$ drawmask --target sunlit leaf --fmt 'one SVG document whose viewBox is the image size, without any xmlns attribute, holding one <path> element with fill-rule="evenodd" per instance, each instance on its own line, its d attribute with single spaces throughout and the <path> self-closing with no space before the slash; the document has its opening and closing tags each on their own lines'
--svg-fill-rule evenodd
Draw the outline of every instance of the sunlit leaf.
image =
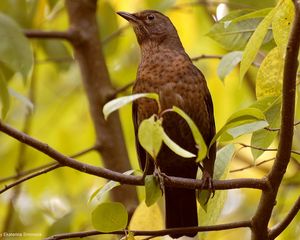
<svg viewBox="0 0 300 240">
<path fill-rule="evenodd" d="M 149 98 L 153 99 L 157 101 L 157 103 L 159 102 L 159 98 L 158 94 L 154 93 L 138 93 L 140 94 L 135 94 L 127 96 L 117 98 L 110 101 L 104 105 L 103 110 L 104 118 L 107 119 L 109 115 L 113 112 L 126 105 L 140 98 Z"/>
<path fill-rule="evenodd" d="M 162 192 L 160 188 L 160 185 L 157 178 L 156 177 L 152 175 L 149 175 L 145 177 L 145 190 L 146 194 L 145 202 L 148 207 L 152 205 L 157 202 L 158 199 L 162 197 Z"/>
<path fill-rule="evenodd" d="M 162 210 L 157 202 L 149 207 L 148 208 L 144 201 L 142 201 L 135 210 L 132 217 L 130 221 L 129 228 L 134 230 L 138 229 L 143 230 L 157 230 L 162 229 L 164 228 L 163 215 Z M 135 237 L 138 239 L 144 239 L 144 237 Z"/>
<path fill-rule="evenodd" d="M 99 188 L 95 191 L 93 192 L 88 201 L 89 202 L 90 202 L 96 197 L 97 197 L 97 201 L 100 202 L 102 201 L 104 196 L 110 191 L 114 188 L 119 186 L 122 185 L 118 182 L 111 180 L 110 180 L 103 186 Z M 122 174 L 129 175 L 134 174 L 135 170 L 130 170 L 125 172 Z"/>
<path fill-rule="evenodd" d="M 247 109 L 243 109 L 236 112 L 229 117 L 226 123 L 227 124 L 238 121 L 243 120 L 253 119 L 256 120 L 265 120 L 265 116 L 262 111 L 256 108 L 245 108 Z"/>
<path fill-rule="evenodd" d="M 243 16 L 249 14 L 249 10 L 238 10 L 230 13 L 223 18 L 218 22 L 214 24 L 207 35 L 219 43 L 225 48 L 232 51 L 236 50 L 240 50 L 244 49 L 248 42 L 251 36 L 254 32 L 259 24 L 262 20 L 262 17 L 252 18 L 247 18 L 243 20 L 239 21 L 234 21 L 234 19 L 238 19 Z M 269 43 L 272 38 L 272 34 L 270 29 L 268 33 L 264 39 L 263 43 Z"/>
<path fill-rule="evenodd" d="M 228 129 L 227 132 L 234 138 L 236 138 L 244 134 L 250 133 L 266 127 L 269 125 L 267 121 L 256 121 L 256 122 L 245 124 L 244 125 L 233 128 Z"/>
<path fill-rule="evenodd" d="M 201 161 L 206 157 L 207 153 L 207 147 L 205 142 L 198 128 L 192 119 L 183 111 L 179 108 L 175 106 L 173 106 L 172 110 L 178 114 L 183 118 L 184 118 L 192 132 L 195 142 L 198 148 L 198 151 L 196 160 L 197 162 Z"/>
<path fill-rule="evenodd" d="M 272 24 L 273 33 L 274 39 L 277 45 L 282 56 L 284 56 L 285 51 L 287 44 L 290 31 L 291 27 L 294 17 L 294 11 L 295 13 L 294 5 L 291 0 L 284 0 L 282 5 L 278 10 L 274 16 L 274 18 Z"/>
<path fill-rule="evenodd" d="M 232 19 L 232 22 L 238 22 L 243 21 L 249 19 L 262 18 L 266 16 L 272 9 L 273 8 L 264 8 L 266 9 L 262 9 L 245 14 L 241 16 L 235 17 L 237 18 Z"/>
<path fill-rule="evenodd" d="M 7 81 L 5 80 L 1 70 L 0 68 L 0 97 L 2 109 L 1 114 L 4 119 L 9 109 L 10 103 L 10 98 L 7 86 Z"/>
<path fill-rule="evenodd" d="M 92 223 L 95 229 L 102 232 L 110 232 L 119 230 L 123 230 L 126 228 L 128 220 L 128 214 L 124 205 L 118 202 L 107 202 L 99 204 L 93 211 L 92 214 Z"/>
<path fill-rule="evenodd" d="M 189 158 L 196 157 L 196 155 L 186 150 L 181 147 L 171 139 L 169 137 L 164 131 L 162 128 L 162 138 L 164 143 L 175 153 L 180 156 L 185 158 Z"/>
<path fill-rule="evenodd" d="M 282 55 L 281 55 L 278 47 L 275 47 L 274 49 L 270 51 L 263 61 L 258 71 L 256 81 L 256 95 L 258 99 L 265 97 L 272 96 L 277 96 L 281 95 L 282 87 L 283 70 L 284 64 L 284 59 Z"/>
<path fill-rule="evenodd" d="M 261 46 L 270 26 L 274 16 L 277 10 L 279 5 L 278 6 L 271 10 L 267 16 L 262 20 L 249 40 L 244 51 L 241 62 L 240 71 L 240 77 L 241 81 L 243 79 L 245 74 L 248 70 L 255 58 Z"/>
<path fill-rule="evenodd" d="M 163 132 L 161 124 L 161 120 L 155 120 L 154 116 L 151 117 L 151 118 L 143 120 L 139 126 L 138 133 L 138 139 L 141 145 L 152 157 L 155 161 L 162 145 L 163 138 L 162 134 Z"/>
<path fill-rule="evenodd" d="M 241 61 L 243 52 L 241 51 L 233 51 L 223 56 L 219 64 L 217 71 L 219 77 L 223 82 L 225 78 L 233 69 Z"/>
<path fill-rule="evenodd" d="M 16 72 L 20 72 L 25 80 L 33 64 L 33 55 L 28 41 L 23 34 L 22 30 L 20 28 L 15 21 L 5 15 L 0 13 L 0 36 L 1 40 L 0 51 L 0 57 L 1 55 L 0 61 L 4 63 L 8 67 L 12 70 Z"/>
<path fill-rule="evenodd" d="M 267 97 L 260 100 L 251 106 L 255 107 L 259 107 L 264 113 L 269 124 L 269 128 L 278 128 L 280 123 L 281 109 L 281 97 Z M 253 133 L 251 140 L 251 145 L 260 148 L 268 148 L 274 140 L 277 135 L 278 135 L 278 131 L 271 131 L 263 129 Z M 264 153 L 263 151 L 252 148 L 251 147 L 251 151 L 254 159 L 255 160 L 261 155 Z"/>
<path fill-rule="evenodd" d="M 247 108 L 238 111 L 230 116 L 227 121 L 225 125 L 219 130 L 212 140 L 209 146 L 209 148 L 211 147 L 222 134 L 229 134 L 227 131 L 230 129 L 247 124 L 256 122 L 265 121 L 265 116 L 261 110 L 254 108 Z M 228 139 L 228 136 L 223 138 Z"/>
</svg>

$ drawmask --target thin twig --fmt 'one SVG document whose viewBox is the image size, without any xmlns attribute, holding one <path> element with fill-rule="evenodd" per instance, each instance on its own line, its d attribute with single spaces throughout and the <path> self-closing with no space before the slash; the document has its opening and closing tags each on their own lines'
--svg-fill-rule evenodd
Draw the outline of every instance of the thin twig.
<svg viewBox="0 0 300 240">
<path fill-rule="evenodd" d="M 270 239 L 274 239 L 282 233 L 292 221 L 298 213 L 300 209 L 300 198 L 299 196 L 297 200 L 295 203 L 292 208 L 284 219 L 280 223 L 276 225 L 271 229 L 269 233 Z"/>
<path fill-rule="evenodd" d="M 32 174 L 28 175 L 25 177 L 19 179 L 11 184 L 7 185 L 2 189 L 0 190 L 0 194 L 1 194 L 14 187 L 28 180 L 41 175 L 47 173 L 63 166 L 59 163 L 56 163 L 55 165 L 48 167 L 42 170 Z"/>
<path fill-rule="evenodd" d="M 224 56 L 222 55 L 211 55 L 203 54 L 201 55 L 200 55 L 196 57 L 191 58 L 192 61 L 196 61 L 204 59 L 220 59 Z"/>
<path fill-rule="evenodd" d="M 41 175 L 49 172 L 64 166 L 59 163 L 52 163 L 45 166 L 48 166 L 43 168 L 43 169 L 40 168 L 43 166 L 41 166 L 35 169 L 40 169 L 42 169 L 38 171 L 31 174 L 25 174 L 28 175 L 24 177 L 19 179 L 16 181 L 8 185 L 5 185 L 3 189 L 0 190 L 0 194 L 1 194 L 14 187 L 28 180 Z M 98 149 L 98 146 L 94 146 L 79 152 L 70 157 L 74 157 L 73 158 L 79 157 L 87 153 L 96 149 Z M 16 178 L 18 178 L 21 176 L 16 175 Z M 32 172 L 32 169 L 28 171 Z"/>
<path fill-rule="evenodd" d="M 278 149 L 274 148 L 276 149 L 272 148 L 263 148 L 250 145 L 249 145 L 242 143 L 237 143 L 239 144 L 243 146 L 243 147 L 247 147 L 258 150 L 265 151 L 278 151 Z M 300 155 L 300 152 L 295 150 L 292 150 L 289 152 L 297 155 Z"/>
<path fill-rule="evenodd" d="M 131 82 L 127 84 L 119 88 L 118 88 L 108 97 L 108 101 L 109 101 L 115 98 L 116 96 L 117 98 L 117 95 L 124 92 L 129 89 L 129 88 L 133 86 L 134 82 Z"/>
<path fill-rule="evenodd" d="M 117 30 L 102 40 L 101 42 L 103 45 L 107 44 L 115 38 L 122 34 L 124 30 L 128 29 L 130 26 L 131 25 L 127 24 L 126 25 L 121 27 Z"/>
<path fill-rule="evenodd" d="M 239 228 L 251 228 L 251 221 L 242 221 L 238 222 L 235 222 L 223 224 L 207 226 L 193 227 L 176 228 L 164 229 L 166 230 L 147 231 L 129 230 L 130 232 L 134 234 L 134 236 L 162 236 L 172 234 L 188 234 L 188 233 L 197 231 L 198 232 L 219 231 L 232 229 Z M 54 235 L 47 238 L 44 240 L 56 240 L 63 239 L 78 238 L 82 238 L 90 236 L 109 234 L 124 235 L 125 235 L 125 230 L 123 231 L 116 231 L 107 233 L 96 231 L 91 231 L 71 233 L 67 233 Z"/>
<path fill-rule="evenodd" d="M 263 129 L 266 129 L 264 130 L 273 131 L 280 131 L 280 128 L 269 128 L 267 127 Z M 295 127 L 300 124 L 300 121 L 299 121 L 295 123 L 294 122 L 294 127 Z"/>
<path fill-rule="evenodd" d="M 271 159 L 264 160 L 256 164 L 257 163 L 249 164 L 248 166 L 244 167 L 238 169 L 230 170 L 230 173 L 238 172 L 242 172 L 241 171 L 256 167 L 257 167 L 271 161 L 274 161 L 275 158 L 271 158 Z"/>
</svg>

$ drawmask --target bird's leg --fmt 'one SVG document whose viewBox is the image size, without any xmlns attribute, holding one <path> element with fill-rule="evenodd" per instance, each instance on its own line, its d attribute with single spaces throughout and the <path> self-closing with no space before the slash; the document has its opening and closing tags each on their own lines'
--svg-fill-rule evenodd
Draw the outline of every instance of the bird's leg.
<svg viewBox="0 0 300 240">
<path fill-rule="evenodd" d="M 206 188 L 207 186 L 207 191 L 209 192 L 208 196 L 205 202 L 206 205 L 210 198 L 210 197 L 213 198 L 215 194 L 215 191 L 213 183 L 213 179 L 210 173 L 199 163 L 198 166 L 201 169 L 202 173 L 202 184 L 201 189 Z"/>
</svg>

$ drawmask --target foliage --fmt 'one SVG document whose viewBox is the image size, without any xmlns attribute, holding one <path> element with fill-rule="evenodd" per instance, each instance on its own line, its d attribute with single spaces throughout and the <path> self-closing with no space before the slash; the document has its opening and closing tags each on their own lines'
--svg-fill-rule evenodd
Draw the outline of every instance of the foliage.
<svg viewBox="0 0 300 240">
<path fill-rule="evenodd" d="M 286 48 L 295 10 L 291 0 L 267 1 L 233 0 L 227 1 L 228 14 L 216 23 L 211 20 L 219 5 L 198 5 L 178 0 L 146 1 L 136 3 L 106 0 L 98 2 L 97 19 L 106 63 L 112 83 L 116 89 L 132 82 L 135 76 L 139 57 L 138 48 L 133 33 L 123 28 L 123 21 L 114 13 L 119 10 L 136 10 L 154 8 L 165 12 L 175 24 L 188 55 L 217 54 L 222 56 L 220 60 L 203 59 L 195 64 L 204 72 L 213 98 L 217 129 L 217 133 L 210 146 L 206 146 L 200 132 L 187 114 L 175 106 L 166 112 L 159 110 L 157 114 L 141 122 L 138 138 L 143 147 L 155 160 L 163 142 L 177 154 L 200 162 L 205 158 L 208 148 L 216 141 L 220 147 L 217 156 L 214 179 L 250 178 L 263 178 L 273 165 L 269 163 L 250 169 L 243 170 L 245 165 L 258 165 L 276 155 L 264 150 L 270 147 L 277 148 L 282 104 L 282 82 Z M 81 75 L 73 57 L 74 45 L 60 39 L 31 39 L 25 35 L 33 29 L 40 31 L 64 31 L 69 28 L 68 15 L 62 0 L 18 0 L 18 4 L 10 0 L 1 0 L 0 5 L 0 94 L 1 120 L 43 141 L 67 155 L 95 145 L 93 121 L 89 115 L 85 91 L 80 81 Z M 123 184 L 115 181 L 106 182 L 98 177 L 76 172 L 65 167 L 32 179 L 0 195 L 0 232 L 27 232 L 40 233 L 44 237 L 63 232 L 86 231 L 93 228 L 105 232 L 124 230 L 129 224 L 129 229 L 156 230 L 163 227 L 160 200 L 162 194 L 159 179 L 154 175 L 145 176 L 145 187 L 137 187 L 140 203 L 129 223 L 127 210 L 122 203 L 112 201 L 109 196 L 111 192 L 122 189 Z M 235 192 L 216 191 L 215 197 L 206 204 L 206 191 L 198 191 L 200 225 L 211 225 L 220 222 L 251 218 L 257 207 L 258 195 L 250 191 L 240 189 Z M 22 146 L 1 132 L 0 164 L 1 188 L 8 184 L 6 178 L 48 163 L 50 159 L 27 147 Z M 138 172 L 130 108 L 126 105 L 141 98 L 149 98 L 159 103 L 159 95 L 151 93 L 132 95 L 125 90 L 116 94 L 122 95 L 104 105 L 103 116 L 99 105 L 99 115 L 107 120 L 106 125 L 110 128 L 111 113 L 119 109 L 125 142 L 133 170 L 126 171 L 125 176 Z M 287 169 L 287 176 L 277 197 L 278 208 L 274 210 L 270 225 L 275 225 L 286 216 L 299 194 L 294 190 L 299 184 L 299 156 L 295 154 L 293 165 Z M 166 135 L 162 125 L 162 119 L 169 111 L 175 112 L 185 119 L 191 130 L 199 150 L 196 156 L 182 148 Z M 221 231 L 199 235 L 208 239 L 246 238 L 249 233 L 241 231 L 231 231 L 225 236 Z M 298 238 L 297 218 L 277 239 Z M 99 155 L 89 151 L 81 160 L 99 167 Z M 248 143 L 253 147 L 250 152 L 235 150 L 234 145 L 238 142 Z M 295 126 L 294 149 L 299 150 L 299 126 Z M 226 201 L 226 195 L 235 194 L 235 203 Z M 295 119 L 299 119 L 299 111 L 297 107 Z M 135 239 L 130 232 L 127 239 Z M 242 195 L 242 200 L 237 201 L 238 194 Z M 100 87 L 99 92 L 109 91 Z M 18 178 L 10 178 L 11 183 Z M 85 209 L 88 202 L 90 210 Z M 230 169 L 241 169 L 234 172 Z"/>
</svg>

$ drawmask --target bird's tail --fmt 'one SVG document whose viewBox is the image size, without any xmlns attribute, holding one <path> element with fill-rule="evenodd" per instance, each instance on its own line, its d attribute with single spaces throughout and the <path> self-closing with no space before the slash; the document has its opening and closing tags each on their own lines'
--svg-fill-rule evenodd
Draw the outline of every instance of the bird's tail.
<svg viewBox="0 0 300 240">
<path fill-rule="evenodd" d="M 166 223 L 166 228 L 170 228 L 189 227 L 198 226 L 197 208 L 195 190 L 191 189 L 175 188 L 170 188 L 166 187 L 165 189 Z M 183 235 L 191 237 L 196 236 L 197 232 L 186 234 Z M 173 238 L 180 238 L 183 234 L 182 234 L 169 235 Z"/>
</svg>

